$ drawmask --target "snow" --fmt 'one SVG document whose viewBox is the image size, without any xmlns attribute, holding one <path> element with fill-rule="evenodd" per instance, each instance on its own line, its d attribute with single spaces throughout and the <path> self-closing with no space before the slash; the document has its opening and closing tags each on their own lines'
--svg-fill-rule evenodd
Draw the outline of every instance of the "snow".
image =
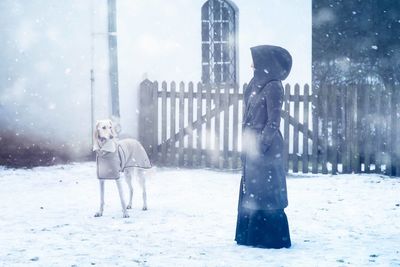
<svg viewBox="0 0 400 267">
<path fill-rule="evenodd" d="M 0 169 L 0 266 L 120 266 L 367 266 L 400 266 L 400 180 L 376 175 L 288 175 L 289 206 L 286 210 L 289 220 L 293 245 L 291 249 L 269 250 L 239 246 L 234 242 L 237 202 L 240 174 L 214 171 L 161 168 L 155 170 L 147 182 L 149 211 L 141 211 L 140 189 L 135 187 L 134 209 L 130 211 L 130 218 L 123 219 L 116 187 L 112 181 L 106 183 L 105 207 L 104 216 L 100 218 L 93 217 L 98 207 L 98 183 L 96 179 L 94 162 L 31 169 Z"/>
</svg>

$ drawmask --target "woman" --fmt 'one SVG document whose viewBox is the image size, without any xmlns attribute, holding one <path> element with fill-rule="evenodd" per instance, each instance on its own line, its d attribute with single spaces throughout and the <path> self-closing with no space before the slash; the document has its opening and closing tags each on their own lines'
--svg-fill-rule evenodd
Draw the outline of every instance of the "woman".
<svg viewBox="0 0 400 267">
<path fill-rule="evenodd" d="M 236 235 L 235 239 L 238 244 L 252 246 L 268 248 L 287 248 L 291 246 L 288 223 L 284 208 L 288 206 L 286 181 L 283 154 L 284 145 L 280 129 L 281 111 L 284 93 L 281 81 L 287 77 L 291 69 L 292 59 L 288 51 L 280 47 L 263 45 L 251 48 L 253 61 L 254 75 L 244 93 L 244 102 L 245 108 L 243 118 L 243 148 L 242 152 L 243 172 L 240 187 Z"/>
</svg>

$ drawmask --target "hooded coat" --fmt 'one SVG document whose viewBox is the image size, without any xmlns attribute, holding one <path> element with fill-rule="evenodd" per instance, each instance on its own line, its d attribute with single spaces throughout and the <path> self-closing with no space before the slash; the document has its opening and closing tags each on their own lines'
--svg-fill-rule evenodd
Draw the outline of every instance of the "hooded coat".
<svg viewBox="0 0 400 267">
<path fill-rule="evenodd" d="M 243 136 L 243 147 L 242 151 L 243 171 L 239 201 L 239 208 L 242 207 L 252 210 L 272 210 L 283 209 L 288 206 L 285 165 L 283 157 L 284 142 L 280 130 L 281 112 L 284 92 L 281 81 L 287 77 L 291 69 L 292 63 L 292 59 L 288 51 L 280 47 L 265 45 L 251 48 L 254 67 L 254 76 L 245 90 L 244 95 Z"/>
<path fill-rule="evenodd" d="M 97 152 L 96 162 L 97 164 L 97 175 L 99 179 L 119 179 L 121 171 L 122 172 L 127 168 L 137 167 L 142 168 L 151 168 L 150 161 L 145 150 L 141 144 L 137 140 L 133 139 L 123 139 L 116 141 L 112 140 L 108 140 Z"/>
</svg>

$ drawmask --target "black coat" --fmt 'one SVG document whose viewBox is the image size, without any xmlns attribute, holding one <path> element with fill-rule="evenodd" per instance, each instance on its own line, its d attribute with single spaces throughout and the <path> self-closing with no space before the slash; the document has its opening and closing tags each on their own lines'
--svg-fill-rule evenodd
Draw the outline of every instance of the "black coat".
<svg viewBox="0 0 400 267">
<path fill-rule="evenodd" d="M 284 143 L 280 130 L 281 112 L 283 101 L 283 89 L 281 81 L 287 77 L 290 71 L 292 62 L 290 54 L 285 49 L 274 46 L 258 46 L 251 48 L 255 71 L 254 76 L 245 90 L 244 94 L 243 137 L 242 159 L 243 163 L 243 175 L 241 183 L 240 200 L 239 206 L 255 210 L 269 210 L 282 209 L 288 206 L 285 167 L 283 156 Z"/>
</svg>

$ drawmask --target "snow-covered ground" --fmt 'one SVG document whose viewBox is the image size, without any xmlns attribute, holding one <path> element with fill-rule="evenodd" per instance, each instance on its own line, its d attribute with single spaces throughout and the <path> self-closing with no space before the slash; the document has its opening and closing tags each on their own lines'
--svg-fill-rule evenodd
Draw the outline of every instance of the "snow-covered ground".
<svg viewBox="0 0 400 267">
<path fill-rule="evenodd" d="M 276 250 L 237 246 L 233 239 L 235 230 L 239 174 L 200 170 L 157 169 L 147 182 L 149 211 L 142 211 L 139 190 L 135 194 L 134 209 L 130 211 L 130 218 L 123 219 L 115 184 L 111 181 L 106 184 L 106 204 L 104 216 L 100 218 L 92 217 L 98 208 L 98 183 L 96 179 L 94 162 L 61 166 L 43 167 L 27 170 L 0 169 L 0 266 L 8 266 L 213 266 L 400 266 L 400 180 L 376 175 L 340 175 L 336 176 L 310 175 L 290 175 L 288 179 L 289 203 L 287 210 L 291 232 L 292 248 Z"/>
</svg>

